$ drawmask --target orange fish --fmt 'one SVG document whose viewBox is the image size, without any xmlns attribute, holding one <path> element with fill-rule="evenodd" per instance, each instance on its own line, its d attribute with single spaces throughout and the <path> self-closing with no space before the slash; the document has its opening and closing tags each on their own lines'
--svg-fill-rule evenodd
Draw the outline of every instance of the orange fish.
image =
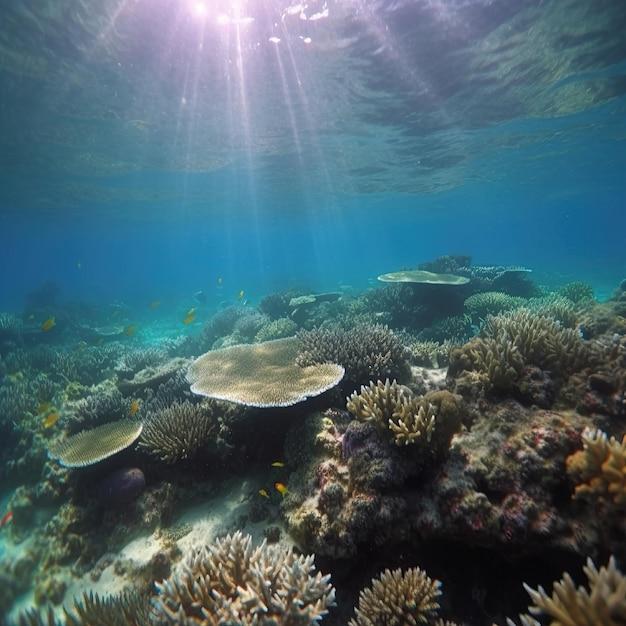
<svg viewBox="0 0 626 626">
<path fill-rule="evenodd" d="M 13 517 L 13 513 L 12 511 L 8 511 L 0 520 L 0 528 L 2 528 L 7 524 L 12 521 Z"/>
<path fill-rule="evenodd" d="M 133 324 L 126 326 L 123 331 L 126 336 L 130 337 L 134 336 L 137 330 L 137 325 Z"/>
<path fill-rule="evenodd" d="M 130 406 L 129 411 L 130 416 L 134 416 L 140 409 L 141 403 L 136 399 L 132 401 Z"/>
<path fill-rule="evenodd" d="M 49 331 L 56 325 L 56 321 L 54 316 L 51 316 L 51 317 L 47 319 L 43 322 L 41 326 L 41 330 L 44 332 L 48 332 Z"/>
<path fill-rule="evenodd" d="M 191 308 L 187 313 L 183 320 L 183 324 L 188 325 L 195 321 L 196 315 L 196 310 L 195 308 Z"/>
<path fill-rule="evenodd" d="M 269 498 L 269 494 L 266 489 L 263 488 L 258 491 L 259 495 L 265 498 Z"/>
<path fill-rule="evenodd" d="M 286 485 L 280 482 L 275 482 L 274 485 L 275 489 L 284 497 L 288 491 L 288 489 Z"/>
<path fill-rule="evenodd" d="M 158 309 L 161 303 L 160 300 L 155 300 L 151 302 L 150 301 L 149 308 L 152 310 Z"/>
<path fill-rule="evenodd" d="M 47 429 L 53 427 L 58 421 L 61 415 L 57 411 L 53 411 L 55 412 L 50 413 L 43 419 L 42 423 L 43 427 Z"/>
</svg>

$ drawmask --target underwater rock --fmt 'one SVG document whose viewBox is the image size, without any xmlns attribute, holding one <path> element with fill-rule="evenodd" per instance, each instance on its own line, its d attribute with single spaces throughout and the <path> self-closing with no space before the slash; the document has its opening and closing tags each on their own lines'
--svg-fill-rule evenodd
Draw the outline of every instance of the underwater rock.
<svg viewBox="0 0 626 626">
<path fill-rule="evenodd" d="M 146 484 L 145 476 L 140 468 L 123 468 L 114 472 L 104 479 L 99 485 L 97 489 L 97 498 L 103 505 L 111 507 L 121 507 L 134 501 L 144 489 Z"/>
</svg>

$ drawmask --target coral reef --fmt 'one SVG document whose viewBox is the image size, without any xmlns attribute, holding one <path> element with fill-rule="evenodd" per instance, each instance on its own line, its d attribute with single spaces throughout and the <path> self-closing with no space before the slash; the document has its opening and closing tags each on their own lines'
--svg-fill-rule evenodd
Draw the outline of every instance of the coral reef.
<svg viewBox="0 0 626 626">
<path fill-rule="evenodd" d="M 475 322 L 485 318 L 490 315 L 496 315 L 502 312 L 509 311 L 522 306 L 525 301 L 524 299 L 511 296 L 503 292 L 491 291 L 474 294 L 465 300 L 464 305 L 467 312 Z"/>
<path fill-rule="evenodd" d="M 146 482 L 144 474 L 142 470 L 138 468 L 121 468 L 109 475 L 103 480 L 99 484 L 97 489 L 98 499 L 103 505 L 111 507 L 120 507 L 128 504 L 136 499 L 145 487 Z"/>
<path fill-rule="evenodd" d="M 580 281 L 573 281 L 561 287 L 558 291 L 559 295 L 569 300 L 575 304 L 583 303 L 594 300 L 594 295 L 593 288 L 590 284 Z"/>
<path fill-rule="evenodd" d="M 390 429 L 394 436 L 394 440 L 397 445 L 406 445 L 421 441 L 430 442 L 435 425 L 436 415 L 434 406 L 422 398 L 415 397 L 408 389 L 404 389 L 397 385 L 395 379 L 391 384 L 388 379 L 384 382 L 370 383 L 369 387 L 362 386 L 359 393 L 355 392 L 348 398 L 347 409 L 361 421 L 372 421 Z"/>
<path fill-rule="evenodd" d="M 346 385 L 355 384 L 367 384 L 370 380 L 399 379 L 406 379 L 408 375 L 408 366 L 404 348 L 398 336 L 385 326 L 364 324 L 348 329 L 339 327 L 323 328 L 300 332 L 297 337 L 300 344 L 297 362 L 301 367 L 324 363 L 338 363 L 346 369 Z"/>
<path fill-rule="evenodd" d="M 261 342 L 290 337 L 296 334 L 298 327 L 294 321 L 288 318 L 283 317 L 270 321 L 259 329 L 255 336 L 255 342 Z"/>
<path fill-rule="evenodd" d="M 297 339 L 289 338 L 250 345 L 239 345 L 208 352 L 194 361 L 189 368 L 188 375 L 192 393 L 251 406 L 266 407 L 289 406 L 318 395 L 335 386 L 343 378 L 344 370 L 340 365 L 328 362 L 296 364 L 299 346 Z"/>
<path fill-rule="evenodd" d="M 296 556 L 293 551 L 277 546 L 268 546 L 265 542 L 255 548 L 250 537 L 237 532 L 196 551 L 191 555 L 180 573 L 156 585 L 158 593 L 154 601 L 156 623 L 176 625 L 188 623 L 209 626 L 215 624 L 235 623 L 252 626 L 275 626 L 295 624 L 314 626 L 334 604 L 334 590 L 329 581 L 329 577 L 315 572 L 313 556 Z"/>
<path fill-rule="evenodd" d="M 49 450 L 50 457 L 57 460 L 65 467 L 83 467 L 97 463 L 131 446 L 141 434 L 143 426 L 141 422 L 127 419 L 123 419 L 86 430 L 50 445 Z"/>
<path fill-rule="evenodd" d="M 406 346 L 409 362 L 413 365 L 423 366 L 433 368 L 447 367 L 451 349 L 458 346 L 457 342 L 446 340 L 441 343 L 434 341 L 410 340 Z"/>
<path fill-rule="evenodd" d="M 398 569 L 392 571 L 387 569 L 377 578 L 372 580 L 371 586 L 361 591 L 359 598 L 358 606 L 355 610 L 355 618 L 350 621 L 348 626 L 403 626 L 407 624 L 428 624 L 433 622 L 439 607 L 438 598 L 441 594 L 441 582 L 432 579 L 422 570 L 418 568 L 412 568 L 405 571 Z"/>
<path fill-rule="evenodd" d="M 539 626 L 540 622 L 535 617 L 549 617 L 551 626 L 601 626 L 622 626 L 626 621 L 626 578 L 617 567 L 614 557 L 610 557 L 607 567 L 597 568 L 590 558 L 583 569 L 587 578 L 588 588 L 582 586 L 577 587 L 570 575 L 565 573 L 561 581 L 554 583 L 552 596 L 549 596 L 541 586 L 536 590 L 525 584 L 525 588 L 533 602 L 529 609 L 531 614 L 520 615 L 522 626 Z M 507 622 L 509 626 L 516 626 L 510 618 Z"/>
<path fill-rule="evenodd" d="M 609 509 L 616 509 L 620 510 L 626 508 L 626 434 L 621 442 L 597 429 L 586 429 L 582 434 L 583 449 L 567 458 L 567 471 L 577 483 L 575 490 L 575 497 L 591 499 L 595 505 L 599 501 L 605 505 L 609 505 Z"/>
<path fill-rule="evenodd" d="M 154 457 L 166 463 L 172 463 L 191 458 L 215 436 L 216 426 L 216 421 L 210 406 L 206 403 L 196 405 L 186 401 L 167 406 L 150 414 L 146 420 L 137 447 L 144 450 Z"/>
</svg>

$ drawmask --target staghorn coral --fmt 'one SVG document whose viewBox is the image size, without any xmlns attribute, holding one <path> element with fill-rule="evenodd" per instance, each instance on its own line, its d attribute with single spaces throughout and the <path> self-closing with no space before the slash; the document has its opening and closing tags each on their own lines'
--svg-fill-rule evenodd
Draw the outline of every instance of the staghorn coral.
<svg viewBox="0 0 626 626">
<path fill-rule="evenodd" d="M 527 301 L 525 305 L 529 310 L 538 315 L 556 320 L 562 326 L 566 328 L 575 328 L 579 318 L 579 313 L 575 304 L 567 298 L 556 294 L 551 294 L 538 298 L 532 298 Z"/>
<path fill-rule="evenodd" d="M 326 363 L 337 363 L 345 367 L 347 383 L 365 384 L 372 380 L 391 378 L 402 379 L 408 375 L 408 367 L 404 348 L 398 336 L 385 326 L 380 325 L 360 324 L 348 329 L 338 327 L 326 328 L 319 328 L 299 333 L 297 337 L 301 347 L 296 362 L 302 366 Z"/>
<path fill-rule="evenodd" d="M 609 438 L 605 433 L 597 429 L 585 429 L 582 434 L 582 438 L 584 449 L 573 454 L 566 461 L 568 473 L 579 483 L 575 489 L 575 497 L 587 498 L 604 502 L 622 508 L 626 506 L 626 434 L 620 442 L 613 437 Z"/>
<path fill-rule="evenodd" d="M 435 407 L 422 398 L 415 397 L 409 390 L 398 385 L 396 381 L 390 382 L 388 378 L 384 384 L 380 381 L 370 383 L 369 387 L 362 386 L 359 393 L 355 392 L 348 398 L 347 409 L 361 421 L 372 421 L 390 429 L 394 435 L 394 440 L 397 445 L 407 445 L 423 439 L 429 442 L 432 436 L 436 416 Z"/>
<path fill-rule="evenodd" d="M 252 308 L 246 308 L 244 314 L 234 323 L 233 334 L 240 342 L 248 342 L 252 341 L 260 330 L 270 322 L 270 318 L 257 310 Z"/>
<path fill-rule="evenodd" d="M 296 323 L 291 319 L 283 317 L 271 321 L 260 328 L 255 336 L 255 341 L 260 342 L 283 338 L 292 336 L 296 334 L 298 327 Z"/>
<path fill-rule="evenodd" d="M 349 621 L 349 626 L 400 626 L 432 623 L 439 608 L 438 598 L 441 594 L 441 582 L 432 579 L 422 570 L 418 568 L 412 568 L 404 572 L 398 569 L 392 571 L 387 569 L 379 577 L 372 580 L 371 586 L 361 591 L 358 606 L 355 610 L 355 618 Z"/>
<path fill-rule="evenodd" d="M 524 587 L 534 603 L 528 608 L 532 615 L 550 619 L 544 623 L 553 626 L 622 626 L 626 621 L 626 578 L 616 565 L 615 558 L 611 556 L 607 566 L 597 569 L 592 560 L 588 559 L 583 570 L 587 578 L 588 588 L 581 586 L 577 587 L 569 574 L 565 572 L 561 581 L 554 583 L 552 597 L 541 587 L 535 590 L 525 583 Z M 529 614 L 520 615 L 522 626 L 540 626 L 541 623 Z M 509 618 L 506 623 L 510 626 L 516 626 Z"/>
<path fill-rule="evenodd" d="M 498 291 L 489 291 L 474 294 L 465 300 L 464 305 L 467 312 L 475 321 L 483 319 L 489 315 L 495 315 L 502 312 L 512 310 L 521 306 L 526 301 L 522 298 L 515 297 Z"/>
<path fill-rule="evenodd" d="M 410 342 L 407 346 L 408 357 L 412 365 L 423 366 L 433 368 L 438 368 L 448 366 L 450 352 L 453 348 L 458 346 L 457 342 L 447 340 L 442 343 L 431 341 L 416 340 Z"/>
<path fill-rule="evenodd" d="M 199 449 L 206 445 L 215 433 L 216 421 L 209 407 L 205 404 L 194 404 L 187 401 L 165 407 L 150 415 L 146 421 L 137 447 L 145 450 L 151 455 L 166 463 L 173 463 L 193 457 Z"/>
<path fill-rule="evenodd" d="M 334 363 L 325 363 L 306 365 L 296 365 L 299 344 L 296 339 L 287 338 L 251 345 L 239 345 L 208 352 L 194 361 L 189 368 L 188 377 L 193 393 L 246 405 L 261 407 L 289 406 L 318 395 L 333 387 L 343 378 L 344 368 Z"/>
<path fill-rule="evenodd" d="M 471 318 L 469 315 L 453 315 L 437 320 L 418 334 L 418 339 L 425 341 L 434 341 L 441 342 L 450 341 L 459 344 L 463 343 L 474 334 L 472 329 Z"/>
<path fill-rule="evenodd" d="M 334 590 L 329 581 L 330 577 L 315 573 L 314 556 L 296 556 L 292 550 L 263 543 L 255 548 L 249 535 L 236 532 L 195 551 L 188 559 L 181 573 L 156 584 L 158 594 L 153 603 L 157 625 L 196 624 L 200 626 L 218 626 L 218 624 L 235 623 L 242 626 L 313 626 L 328 612 L 328 608 L 334 605 Z"/>
<path fill-rule="evenodd" d="M 117 363 L 115 368 L 119 378 L 131 378 L 136 373 L 148 367 L 155 367 L 167 359 L 167 352 L 158 348 L 150 347 L 145 348 L 138 348 L 124 353 Z"/>
<path fill-rule="evenodd" d="M 107 381 L 92 389 L 95 392 L 74 402 L 73 409 L 68 425 L 71 433 L 80 429 L 89 428 L 99 425 L 103 422 L 113 419 L 121 419 L 128 416 L 131 408 L 131 400 L 125 398 L 115 386 Z"/>
<path fill-rule="evenodd" d="M 64 440 L 51 444 L 49 448 L 49 454 L 51 458 L 56 459 L 65 467 L 83 467 L 97 463 L 125 449 L 134 443 L 141 433 L 143 426 L 140 422 L 127 419 L 123 419 L 88 430 L 83 431 Z"/>
</svg>

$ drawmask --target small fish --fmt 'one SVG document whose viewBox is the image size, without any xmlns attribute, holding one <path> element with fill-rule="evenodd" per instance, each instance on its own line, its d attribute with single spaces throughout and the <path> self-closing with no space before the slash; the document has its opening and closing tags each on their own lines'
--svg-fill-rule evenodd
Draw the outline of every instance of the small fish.
<svg viewBox="0 0 626 626">
<path fill-rule="evenodd" d="M 274 485 L 275 488 L 283 497 L 288 493 L 288 489 L 286 485 L 280 482 L 275 482 Z"/>
<path fill-rule="evenodd" d="M 269 500 L 269 494 L 266 489 L 263 488 L 258 491 L 259 495 L 265 498 L 268 498 Z"/>
<path fill-rule="evenodd" d="M 183 324 L 188 325 L 195 321 L 196 315 L 196 311 L 195 307 L 192 307 L 186 314 L 186 315 L 183 320 Z"/>
<path fill-rule="evenodd" d="M 281 468 L 285 466 L 285 463 L 281 461 L 276 461 L 272 463 L 271 466 L 277 468 Z"/>
<path fill-rule="evenodd" d="M 43 322 L 41 326 L 41 330 L 44 332 L 48 332 L 49 331 L 56 325 L 56 321 L 54 316 L 51 316 L 51 317 L 47 319 Z"/>
<path fill-rule="evenodd" d="M 135 415 L 140 409 L 141 405 L 139 400 L 134 399 L 131 403 L 129 410 L 129 414 L 131 417 Z"/>
<path fill-rule="evenodd" d="M 198 290 L 193 294 L 193 298 L 200 304 L 205 304 L 207 301 L 207 297 L 204 291 L 202 290 Z"/>
<path fill-rule="evenodd" d="M 82 264 L 80 260 L 78 262 L 77 260 L 76 267 L 79 270 L 83 269 L 82 268 Z"/>
<path fill-rule="evenodd" d="M 245 294 L 244 290 L 240 290 L 240 292 L 238 294 L 238 299 L 241 300 L 244 298 Z"/>
<path fill-rule="evenodd" d="M 220 286 L 223 284 L 223 279 L 220 275 L 217 279 L 217 285 Z"/>
<path fill-rule="evenodd" d="M 43 427 L 47 429 L 53 427 L 58 421 L 61 415 L 55 411 L 50 413 L 43 419 L 42 423 Z"/>
<path fill-rule="evenodd" d="M 30 314 L 27 319 L 29 321 L 33 321 L 35 319 L 35 315 L 34 314 Z"/>
<path fill-rule="evenodd" d="M 151 310 L 155 310 L 160 307 L 161 302 L 159 301 L 161 300 L 155 300 L 151 302 L 150 301 L 149 307 Z"/>
<path fill-rule="evenodd" d="M 38 406 L 38 412 L 39 414 L 43 414 L 49 412 L 52 407 L 51 402 L 45 401 L 47 402 L 41 402 Z"/>
<path fill-rule="evenodd" d="M 12 521 L 13 517 L 13 513 L 12 511 L 8 511 L 0 520 L 0 528 L 2 528 L 10 522 Z"/>
<path fill-rule="evenodd" d="M 136 334 L 137 330 L 137 325 L 133 324 L 126 326 L 123 331 L 124 335 L 129 336 L 127 337 L 132 337 Z"/>
</svg>

